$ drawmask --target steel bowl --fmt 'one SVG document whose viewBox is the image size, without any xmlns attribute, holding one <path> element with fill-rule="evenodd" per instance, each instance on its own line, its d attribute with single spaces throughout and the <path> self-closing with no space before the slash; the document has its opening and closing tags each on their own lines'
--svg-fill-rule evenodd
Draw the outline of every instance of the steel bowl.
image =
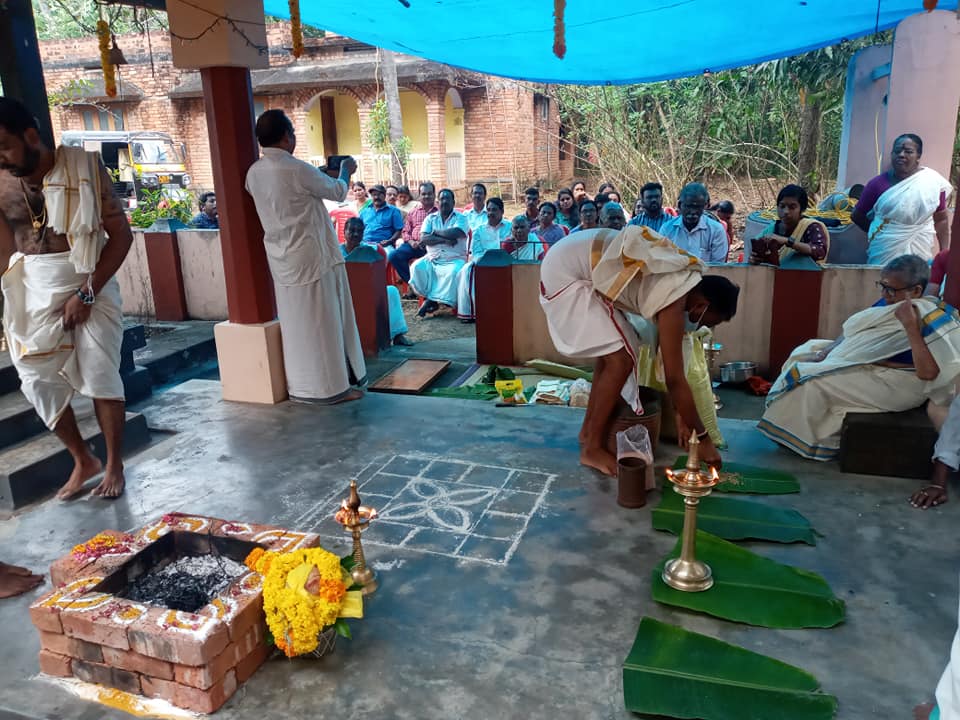
<svg viewBox="0 0 960 720">
<path fill-rule="evenodd" d="M 721 381 L 725 383 L 743 383 L 750 377 L 756 374 L 757 368 L 757 363 L 746 361 L 730 362 L 719 364 L 720 375 Z"/>
</svg>

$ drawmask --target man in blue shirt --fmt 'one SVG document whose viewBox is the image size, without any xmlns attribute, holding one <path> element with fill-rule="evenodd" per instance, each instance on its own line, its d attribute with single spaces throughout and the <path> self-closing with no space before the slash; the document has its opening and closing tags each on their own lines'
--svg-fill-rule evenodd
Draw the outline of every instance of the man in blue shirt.
<svg viewBox="0 0 960 720">
<path fill-rule="evenodd" d="M 663 211 L 662 202 L 663 186 L 659 183 L 651 182 L 645 184 L 641 189 L 637 205 L 643 209 L 639 212 L 635 209 L 635 214 L 628 224 L 638 226 L 646 226 L 660 233 L 661 227 L 672 217 Z"/>
<path fill-rule="evenodd" d="M 211 191 L 202 193 L 199 197 L 199 208 L 201 212 L 190 221 L 190 227 L 197 229 L 219 229 L 217 205 L 215 193 Z"/>
<path fill-rule="evenodd" d="M 364 222 L 364 228 L 363 243 L 384 247 L 392 246 L 400 236 L 403 228 L 403 220 L 399 209 L 386 203 L 386 190 L 383 185 L 378 184 L 371 187 L 369 191 L 372 203 L 360 211 L 359 216 Z"/>
<path fill-rule="evenodd" d="M 720 223 L 704 214 L 709 201 L 709 195 L 704 185 L 700 183 L 690 183 L 681 190 L 678 204 L 679 216 L 670 220 L 662 225 L 660 232 L 678 247 L 699 258 L 705 262 L 722 263 L 726 262 L 728 251 L 728 245 L 726 233 Z"/>
</svg>

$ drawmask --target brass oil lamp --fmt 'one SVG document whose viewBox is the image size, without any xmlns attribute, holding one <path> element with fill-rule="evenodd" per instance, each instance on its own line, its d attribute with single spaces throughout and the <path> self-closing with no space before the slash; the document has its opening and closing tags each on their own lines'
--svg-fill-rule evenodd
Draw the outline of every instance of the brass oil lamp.
<svg viewBox="0 0 960 720">
<path fill-rule="evenodd" d="M 354 584 L 361 586 L 363 595 L 369 595 L 376 591 L 378 584 L 376 573 L 373 569 L 367 566 L 361 540 L 361 533 L 369 527 L 369 523 L 377 517 L 377 510 L 362 505 L 357 489 L 356 479 L 351 479 L 349 497 L 343 501 L 340 508 L 335 515 L 335 520 L 342 525 L 345 531 L 352 534 L 353 546 L 352 556 L 355 564 L 351 574 Z"/>
<path fill-rule="evenodd" d="M 705 563 L 696 559 L 696 524 L 698 504 L 701 498 L 710 494 L 719 481 L 717 471 L 711 467 L 709 473 L 701 470 L 699 458 L 699 442 L 694 431 L 691 435 L 686 466 L 684 470 L 677 472 L 667 469 L 666 473 L 673 486 L 673 490 L 684 498 L 685 509 L 680 557 L 669 560 L 665 565 L 661 577 L 666 584 L 674 589 L 686 592 L 699 592 L 707 590 L 713 585 L 712 569 Z"/>
</svg>

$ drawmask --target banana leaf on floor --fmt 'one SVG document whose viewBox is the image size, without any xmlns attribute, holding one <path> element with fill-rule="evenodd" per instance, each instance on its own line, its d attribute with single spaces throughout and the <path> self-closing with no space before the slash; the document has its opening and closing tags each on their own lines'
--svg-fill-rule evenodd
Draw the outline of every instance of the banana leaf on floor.
<svg viewBox="0 0 960 720">
<path fill-rule="evenodd" d="M 661 574 L 666 560 L 680 556 L 680 540 L 671 552 L 654 570 L 652 580 L 652 594 L 655 601 L 704 613 L 724 619 L 756 626 L 782 629 L 799 628 L 829 628 L 844 621 L 846 604 L 835 596 L 827 582 L 818 574 L 776 562 L 706 532 L 697 531 L 696 558 L 710 565 L 714 581 L 713 587 L 703 592 L 686 592 L 675 590 L 664 583 Z"/>
<path fill-rule="evenodd" d="M 732 493 L 773 494 L 787 494 L 800 492 L 800 484 L 796 477 L 788 473 L 739 463 L 724 463 L 723 469 L 719 472 L 721 481 L 714 491 Z M 680 469 L 685 467 L 687 460 L 687 455 L 681 455 L 673 465 L 674 469 Z M 706 469 L 705 465 L 701 466 Z"/>
<path fill-rule="evenodd" d="M 769 720 L 773 718 L 789 718 L 793 720 L 829 720 L 835 717 L 837 702 L 835 697 L 819 692 L 819 683 L 814 676 L 798 668 L 749 650 L 648 618 L 643 618 L 632 648 L 623 665 L 624 702 L 628 711 L 680 718 L 699 718 L 703 720 Z"/>
<path fill-rule="evenodd" d="M 700 499 L 697 517 L 697 527 L 729 540 L 755 539 L 786 543 L 801 542 L 816 546 L 816 533 L 809 521 L 802 514 L 792 509 L 775 507 L 751 500 L 711 495 Z M 652 528 L 679 535 L 683 525 L 684 507 L 683 498 L 673 490 L 672 485 L 667 480 L 663 487 L 661 503 L 652 511 Z"/>
</svg>

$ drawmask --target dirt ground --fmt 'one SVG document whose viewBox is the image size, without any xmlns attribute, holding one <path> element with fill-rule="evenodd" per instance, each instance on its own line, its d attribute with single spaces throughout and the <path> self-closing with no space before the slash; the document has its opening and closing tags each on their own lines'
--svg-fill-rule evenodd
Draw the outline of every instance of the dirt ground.
<svg viewBox="0 0 960 720">
<path fill-rule="evenodd" d="M 416 317 L 419 306 L 417 300 L 402 300 L 404 314 L 409 329 L 407 335 L 408 339 L 416 343 L 431 340 L 471 337 L 475 337 L 475 324 L 469 324 L 461 323 L 454 315 L 423 318 Z"/>
</svg>

